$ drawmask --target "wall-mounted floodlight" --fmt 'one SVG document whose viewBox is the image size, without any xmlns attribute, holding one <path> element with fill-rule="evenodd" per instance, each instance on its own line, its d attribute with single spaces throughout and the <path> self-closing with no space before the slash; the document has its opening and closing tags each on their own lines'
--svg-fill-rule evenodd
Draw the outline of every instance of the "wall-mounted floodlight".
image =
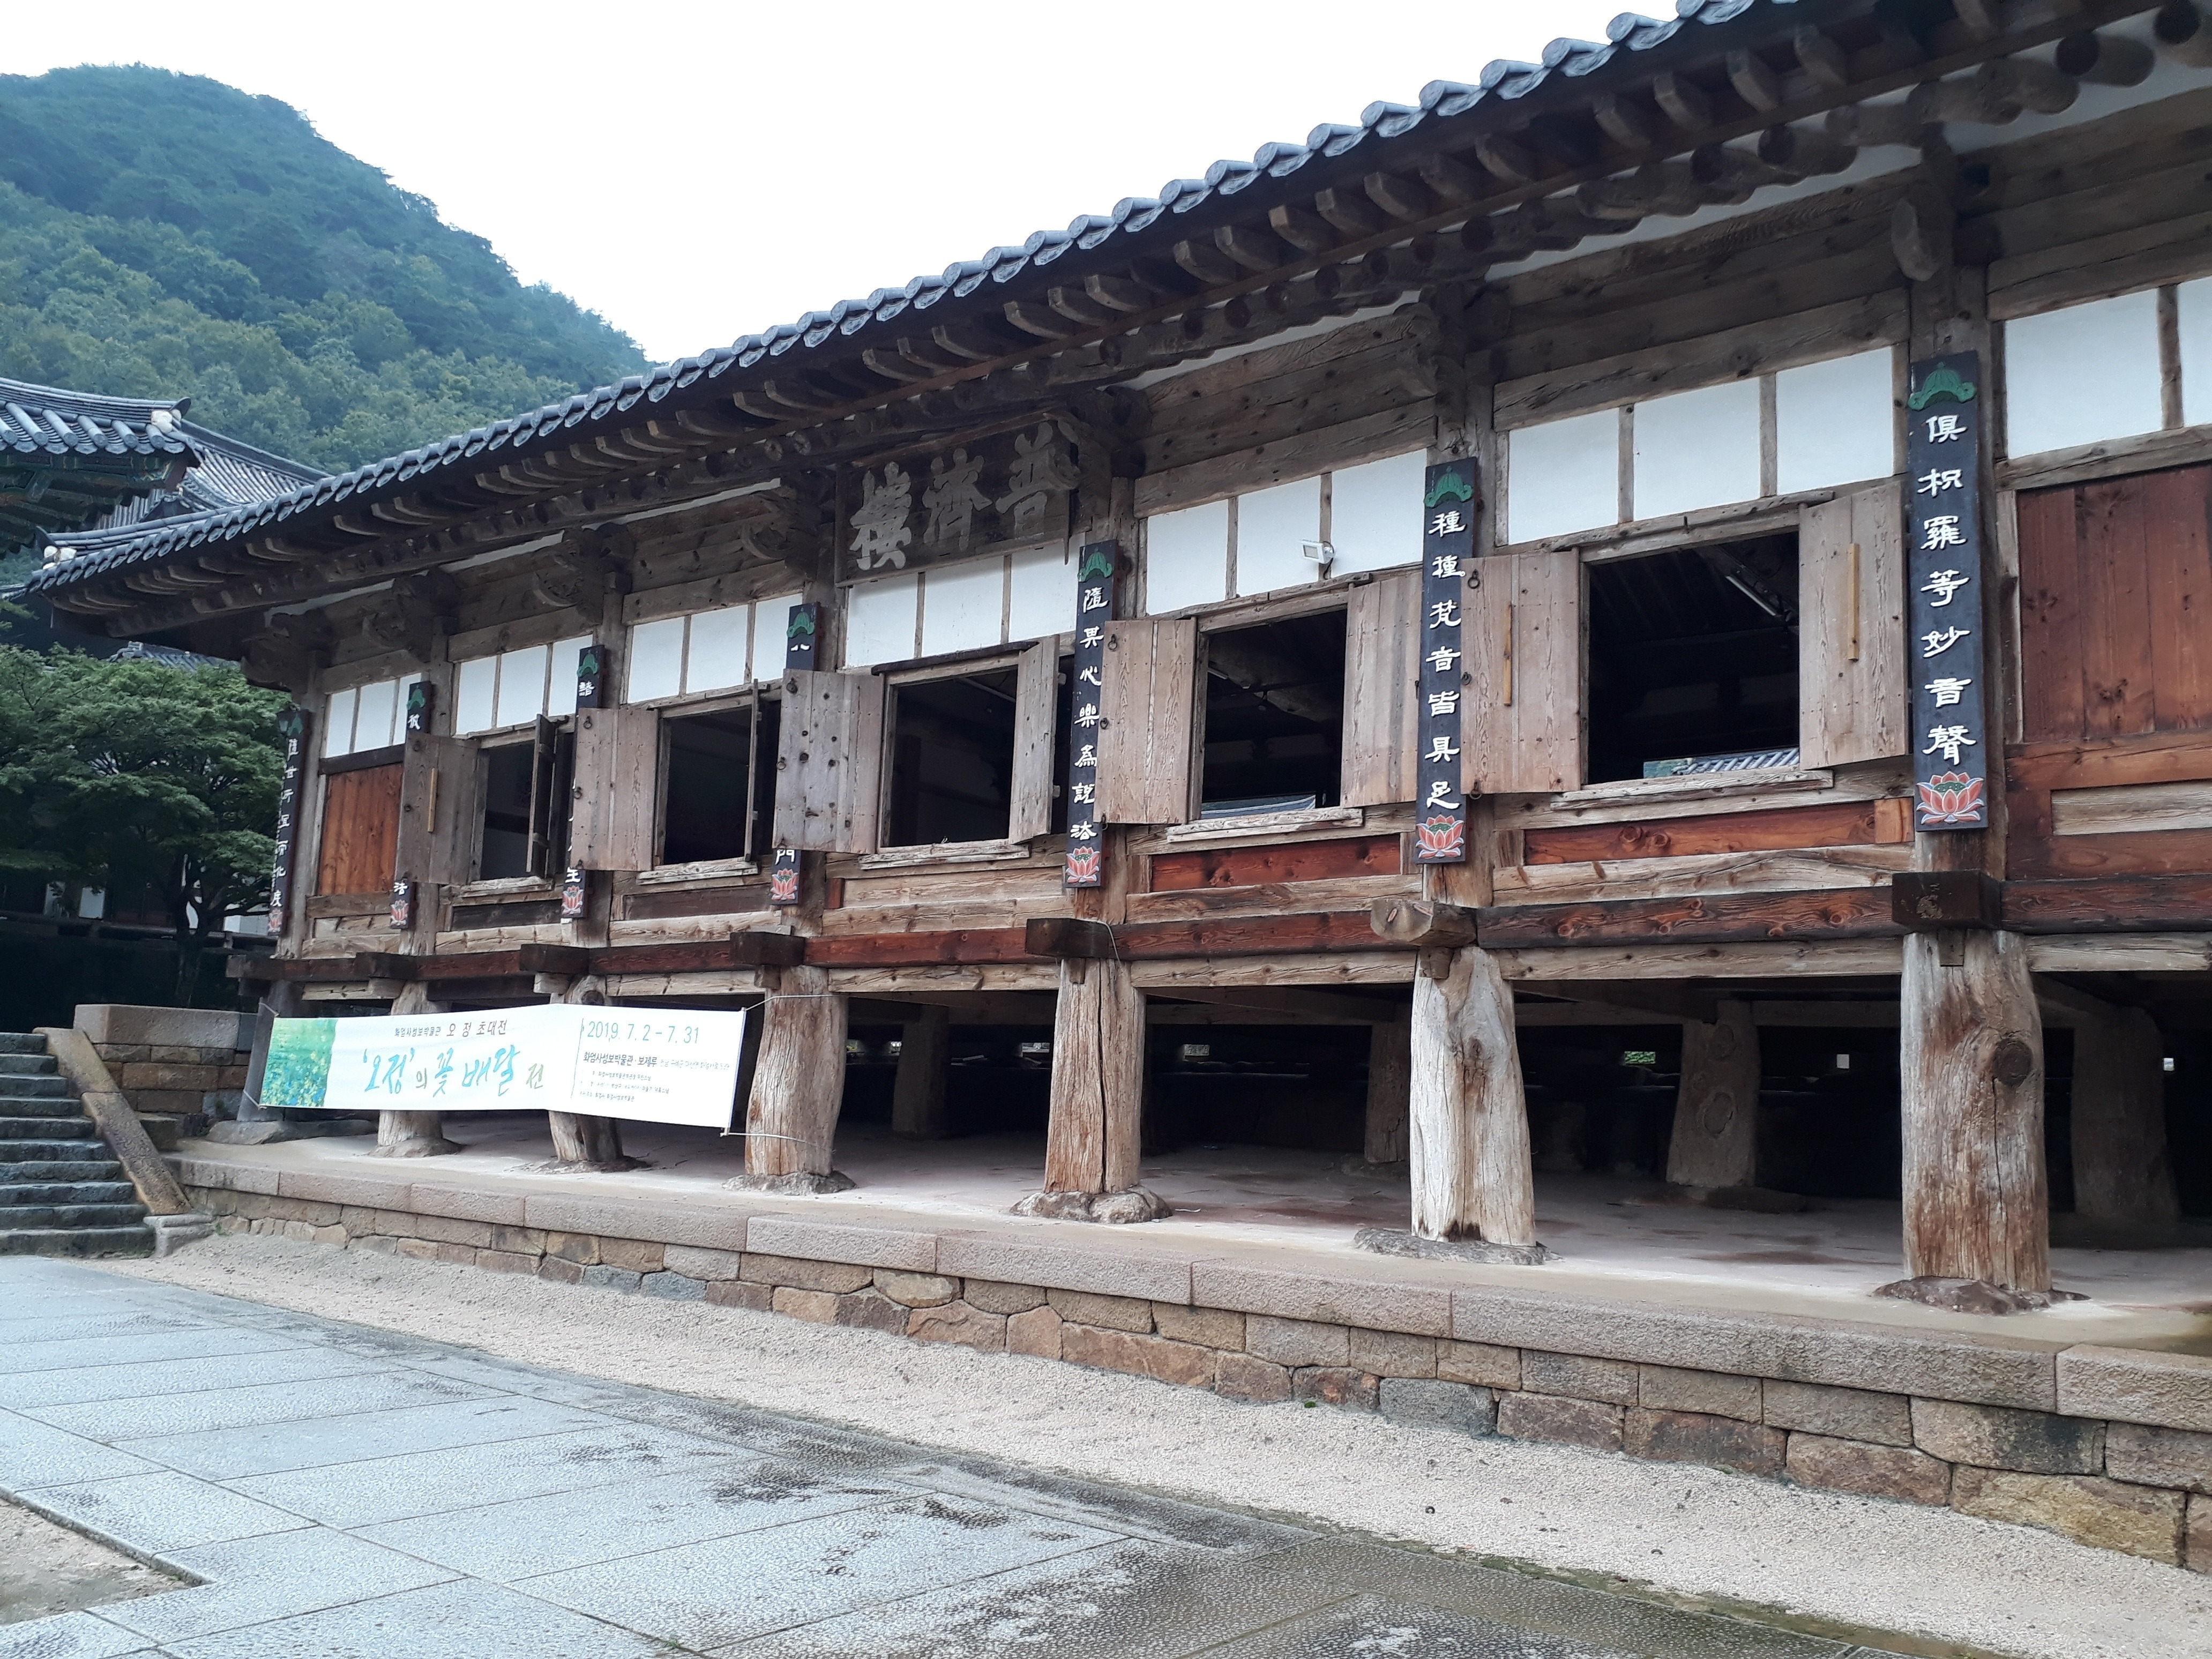
<svg viewBox="0 0 2212 1659">
<path fill-rule="evenodd" d="M 1326 576 L 1336 555 L 1332 544 L 1325 541 L 1307 541 L 1302 544 L 1303 556 L 1316 563 L 1319 575 Z"/>
</svg>

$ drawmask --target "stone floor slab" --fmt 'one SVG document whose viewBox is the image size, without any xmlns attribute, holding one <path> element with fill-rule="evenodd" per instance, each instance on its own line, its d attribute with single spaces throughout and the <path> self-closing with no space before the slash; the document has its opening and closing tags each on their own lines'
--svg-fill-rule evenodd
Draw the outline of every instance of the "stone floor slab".
<svg viewBox="0 0 2212 1659">
<path fill-rule="evenodd" d="M 385 1362 L 312 1346 L 198 1358 L 107 1364 L 15 1374 L 3 1386 L 11 1409 L 27 1412 L 33 1408 L 233 1389 L 246 1385 L 294 1385 L 366 1374 L 388 1367 Z"/>
<path fill-rule="evenodd" d="M 0 1489 L 16 1491 L 151 1472 L 159 1468 L 155 1462 L 4 1410 L 0 1410 Z"/>
<path fill-rule="evenodd" d="M 296 1343 L 275 1335 L 249 1330 L 202 1327 L 169 1329 L 152 1334 L 119 1334 L 34 1342 L 13 1335 L 0 1343 L 0 1376 L 21 1376 L 52 1370 L 146 1364 L 204 1358 L 242 1356 L 295 1347 Z M 12 1383 L 5 1388 L 6 1398 L 16 1397 Z"/>
<path fill-rule="evenodd" d="M 157 1651 L 148 1647 L 143 1635 L 123 1629 L 89 1613 L 78 1611 L 0 1626 L 0 1659 L 143 1659 Z"/>
<path fill-rule="evenodd" d="M 172 1552 L 164 1560 L 205 1583 L 109 1607 L 100 1616 L 166 1647 L 185 1638 L 235 1630 L 452 1580 L 456 1574 L 334 1530 L 312 1528 Z"/>
<path fill-rule="evenodd" d="M 41 1489 L 37 1494 L 38 1505 L 55 1518 L 112 1541 L 129 1551 L 160 1555 L 181 1548 L 295 1529 L 311 1524 L 301 1516 L 175 1471 L 162 1472 Z"/>
<path fill-rule="evenodd" d="M 177 1395 L 146 1397 L 25 1408 L 22 1414 L 61 1428 L 113 1443 L 374 1413 L 497 1396 L 470 1384 L 393 1369 L 305 1384 L 287 1382 L 256 1383 L 243 1378 L 234 1386 Z"/>
<path fill-rule="evenodd" d="M 446 1448 L 472 1445 L 607 1425 L 612 1419 L 603 1415 L 507 1396 L 492 1396 L 457 1402 L 337 1418 L 317 1418 L 240 1430 L 215 1431 L 132 1442 L 131 1450 L 206 1479 L 225 1480 Z"/>
<path fill-rule="evenodd" d="M 650 1636 L 623 1630 L 491 1584 L 462 1582 L 364 1601 L 301 1617 L 172 1645 L 174 1659 L 672 1659 L 668 1646 Z"/>
</svg>

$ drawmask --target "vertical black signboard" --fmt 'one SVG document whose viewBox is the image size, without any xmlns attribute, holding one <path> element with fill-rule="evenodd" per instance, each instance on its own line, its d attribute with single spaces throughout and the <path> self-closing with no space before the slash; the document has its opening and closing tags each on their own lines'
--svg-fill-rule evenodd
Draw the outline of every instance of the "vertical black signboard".
<svg viewBox="0 0 2212 1659">
<path fill-rule="evenodd" d="M 1911 748 L 1914 757 L 1918 830 L 1979 830 L 1989 826 L 1986 708 L 1983 631 L 1984 543 L 1980 454 L 1981 374 L 1978 354 L 1961 353 L 1916 362 L 1907 404 L 1906 566 L 1911 626 L 1907 660 L 1912 675 Z"/>
<path fill-rule="evenodd" d="M 576 703 L 578 709 L 592 709 L 614 706 L 613 699 L 607 690 L 608 678 L 612 671 L 611 653 L 606 646 L 593 641 L 581 648 L 578 657 Z"/>
<path fill-rule="evenodd" d="M 817 666 L 822 605 L 811 602 L 792 605 L 787 617 L 785 672 L 811 671 Z M 801 872 L 799 851 L 779 846 L 772 851 L 769 902 L 775 906 L 793 906 L 802 902 Z"/>
<path fill-rule="evenodd" d="M 1425 864 L 1462 862 L 1467 857 L 1467 810 L 1463 781 L 1462 705 L 1468 678 L 1463 666 L 1464 594 L 1472 568 L 1480 507 L 1474 459 L 1459 459 L 1428 466 L 1423 498 L 1423 559 L 1420 627 L 1419 804 L 1415 816 L 1416 862 Z"/>
<path fill-rule="evenodd" d="M 299 793 L 313 717 L 296 705 L 287 708 L 277 718 L 277 727 L 285 744 L 275 839 L 268 919 L 270 935 L 281 939 L 288 921 L 299 810 Z"/>
<path fill-rule="evenodd" d="M 1077 565 L 1077 623 L 1073 665 L 1071 750 L 1067 781 L 1067 843 L 1063 881 L 1068 888 L 1096 888 L 1103 879 L 1103 849 L 1096 797 L 1097 776 L 1097 738 L 1100 726 L 1106 626 L 1115 619 L 1118 550 L 1115 543 L 1095 543 L 1082 547 Z"/>
<path fill-rule="evenodd" d="M 437 688 L 435 683 L 428 680 L 417 680 L 410 684 L 406 692 L 404 731 L 409 733 L 428 733 L 430 730 L 434 711 Z"/>
</svg>

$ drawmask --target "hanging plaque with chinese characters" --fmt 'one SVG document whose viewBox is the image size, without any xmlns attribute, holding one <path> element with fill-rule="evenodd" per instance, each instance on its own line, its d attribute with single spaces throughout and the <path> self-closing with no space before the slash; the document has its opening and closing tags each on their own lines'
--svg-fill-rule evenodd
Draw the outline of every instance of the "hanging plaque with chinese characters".
<svg viewBox="0 0 2212 1659">
<path fill-rule="evenodd" d="M 1463 862 L 1467 856 L 1468 816 L 1463 783 L 1462 705 L 1467 679 L 1463 665 L 1464 595 L 1474 552 L 1475 531 L 1480 508 L 1474 461 L 1460 459 L 1428 466 L 1423 498 L 1423 563 L 1420 624 L 1419 802 L 1415 816 L 1416 862 L 1425 864 Z"/>
<path fill-rule="evenodd" d="M 281 939 L 289 920 L 301 782 L 313 716 L 295 705 L 285 708 L 277 717 L 276 726 L 285 747 L 278 801 L 268 916 L 268 932 Z"/>
<path fill-rule="evenodd" d="M 1911 746 L 1915 767 L 1917 830 L 1985 830 L 1989 823 L 1983 605 L 1984 576 L 1980 465 L 1981 372 L 1978 353 L 1960 353 L 1914 362 L 1906 405 L 1907 446 L 1906 564 L 1911 617 Z"/>
<path fill-rule="evenodd" d="M 792 605 L 787 616 L 785 673 L 816 670 L 823 607 L 818 602 L 804 602 Z M 769 904 L 779 907 L 798 906 L 802 901 L 800 853 L 792 847 L 774 848 L 769 862 Z"/>
<path fill-rule="evenodd" d="M 1067 781 L 1067 841 L 1064 880 L 1068 888 L 1097 887 L 1103 882 L 1103 852 L 1097 805 L 1097 748 L 1107 625 L 1115 619 L 1115 589 L 1119 562 L 1116 544 L 1097 543 L 1085 545 L 1078 561 L 1077 623 L 1073 661 L 1072 722 Z"/>
<path fill-rule="evenodd" d="M 1049 419 L 1032 428 L 978 439 L 933 456 L 913 456 L 849 471 L 843 487 L 844 531 L 841 562 L 847 575 L 869 575 L 1063 538 L 1069 533 L 1070 502 L 1080 479 L 1073 444 Z"/>
</svg>

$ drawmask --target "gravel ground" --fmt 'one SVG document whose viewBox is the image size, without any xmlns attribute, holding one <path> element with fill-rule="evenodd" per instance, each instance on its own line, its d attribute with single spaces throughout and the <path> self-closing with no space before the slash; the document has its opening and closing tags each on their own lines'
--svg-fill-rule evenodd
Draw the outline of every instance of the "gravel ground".
<svg viewBox="0 0 2212 1659">
<path fill-rule="evenodd" d="M 1367 1413 L 1237 1404 L 1198 1391 L 1024 1357 L 985 1354 L 733 1309 L 683 1304 L 267 1237 L 210 1239 L 166 1260 L 100 1264 L 106 1269 L 461 1345 L 518 1361 L 811 1418 L 904 1439 L 1429 1546 L 1624 1578 L 1678 1597 L 1727 1597 L 1825 1620 L 2038 1659 L 2163 1659 L 2212 1650 L 2212 1578 L 1952 1513 L 1814 1492 L 1704 1468 L 1389 1425 Z"/>
<path fill-rule="evenodd" d="M 71 1610 L 99 1607 L 175 1588 L 178 1580 L 14 1503 L 0 1500 L 0 1627 Z"/>
</svg>

